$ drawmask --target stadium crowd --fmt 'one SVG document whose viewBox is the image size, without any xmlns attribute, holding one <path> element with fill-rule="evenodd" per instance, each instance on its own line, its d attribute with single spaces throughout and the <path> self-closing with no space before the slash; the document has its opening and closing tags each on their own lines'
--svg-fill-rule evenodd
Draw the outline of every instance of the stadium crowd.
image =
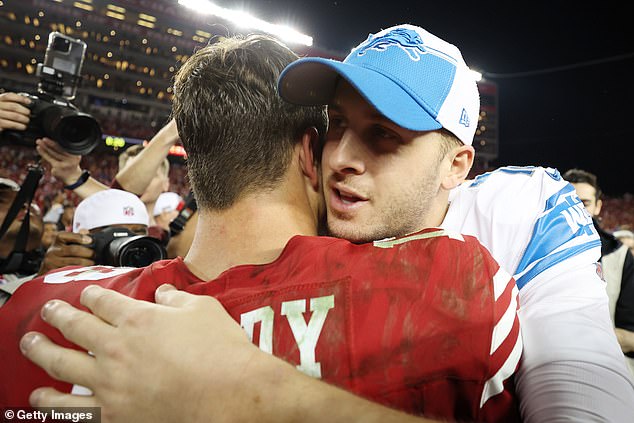
<svg viewBox="0 0 634 423">
<path fill-rule="evenodd" d="M 39 157 L 34 147 L 0 145 L 0 177 L 7 178 L 19 182 L 23 180 L 26 175 L 29 164 L 33 164 L 39 162 Z M 105 184 L 110 184 L 118 171 L 117 156 L 116 152 L 102 152 L 100 153 L 92 153 L 82 157 L 81 168 L 88 170 L 98 180 Z M 49 171 L 45 172 L 35 196 L 35 200 L 45 214 L 50 208 L 53 200 L 59 193 L 63 193 L 68 199 L 76 205 L 80 199 L 70 191 L 63 189 L 64 183 L 50 173 L 50 165 L 43 164 Z M 171 163 L 169 174 L 170 185 L 168 191 L 175 192 L 185 197 L 189 191 L 189 184 L 187 178 L 186 164 L 182 163 L 182 158 Z M 147 128 L 145 132 L 149 132 L 152 128 Z M 130 121 L 129 125 L 133 125 Z"/>
</svg>

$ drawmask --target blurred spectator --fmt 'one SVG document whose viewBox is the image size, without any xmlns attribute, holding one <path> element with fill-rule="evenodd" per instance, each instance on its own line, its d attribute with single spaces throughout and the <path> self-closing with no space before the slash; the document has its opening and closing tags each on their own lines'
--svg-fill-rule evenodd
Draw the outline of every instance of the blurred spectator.
<svg viewBox="0 0 634 423">
<path fill-rule="evenodd" d="M 140 235 L 146 235 L 149 224 L 149 217 L 144 206 L 137 196 L 126 191 L 115 189 L 108 189 L 94 194 L 80 202 L 76 209 L 72 225 L 72 231 L 75 233 L 82 233 L 87 234 L 102 230 L 110 226 L 124 227 Z"/>
<path fill-rule="evenodd" d="M 0 285 L 9 284 L 2 290 L 10 293 L 22 283 L 34 277 L 41 260 L 43 252 L 41 241 L 43 226 L 41 213 L 38 205 L 32 204 L 27 212 L 25 204 L 9 226 L 0 243 Z M 20 190 L 20 186 L 15 181 L 0 177 L 0 224 L 3 224 Z M 20 230 L 28 214 L 28 231 L 22 255 L 15 255 L 16 242 L 19 238 Z M 0 293 L 0 298 L 5 298 L 4 293 Z"/>
<path fill-rule="evenodd" d="M 626 229 L 621 229 L 623 230 L 618 230 L 613 233 L 613 236 L 618 239 L 621 243 L 627 246 L 634 255 L 634 232 L 631 231 Z"/>
<path fill-rule="evenodd" d="M 45 224 L 48 223 L 53 223 L 57 225 L 60 221 L 64 210 L 63 201 L 64 203 L 64 194 L 60 191 L 51 202 L 45 214 L 43 219 Z"/>
<path fill-rule="evenodd" d="M 146 206 L 150 219 L 150 224 L 155 225 L 153 212 L 157 200 L 161 193 L 166 192 L 169 188 L 169 163 L 167 158 L 163 158 L 159 165 L 156 169 L 153 176 L 140 195 L 141 200 Z M 137 165 L 138 161 L 133 159 L 139 155 L 144 148 L 142 145 L 134 145 L 125 150 L 119 157 L 118 161 L 120 172 L 128 166 L 133 166 Z M 122 182 L 118 177 L 118 183 Z M 125 188 L 128 188 L 124 182 Z"/>
<path fill-rule="evenodd" d="M 52 245 L 47 251 L 39 273 L 41 275 L 55 269 L 67 266 L 90 266 L 96 264 L 102 264 L 95 261 L 95 251 L 93 247 L 93 239 L 89 235 L 99 233 L 112 227 L 124 228 L 138 235 L 147 235 L 149 219 L 145 206 L 136 195 L 122 190 L 110 189 L 97 192 L 82 201 L 77 207 L 72 225 L 72 232 L 59 232 Z"/>
<path fill-rule="evenodd" d="M 156 224 L 169 232 L 169 224 L 179 214 L 179 206 L 183 200 L 180 195 L 174 192 L 164 192 L 159 195 L 154 207 L 153 214 Z"/>
<path fill-rule="evenodd" d="M 56 237 L 59 230 L 57 222 L 53 222 L 45 220 L 43 224 L 43 232 L 41 242 L 42 247 L 47 250 L 53 243 Z"/>
<path fill-rule="evenodd" d="M 68 231 L 72 228 L 72 224 L 74 217 L 75 209 L 75 205 L 69 200 L 65 199 L 63 203 L 63 211 L 61 216 L 59 222 L 60 229 Z"/>
<path fill-rule="evenodd" d="M 44 249 L 48 249 L 53 243 L 57 234 L 61 230 L 65 230 L 61 222 L 61 217 L 64 212 L 64 208 L 63 204 L 64 198 L 63 193 L 60 191 L 52 201 L 50 206 L 43 219 L 44 228 L 41 242 Z"/>
<path fill-rule="evenodd" d="M 579 169 L 572 169 L 563 174 L 563 178 L 571 183 L 575 188 L 577 194 L 590 214 L 601 239 L 602 249 L 601 263 L 609 301 L 609 308 L 611 317 L 617 329 L 617 337 L 624 353 L 629 356 L 628 363 L 634 376 L 634 259 L 627 246 L 623 245 L 612 235 L 602 229 L 597 220 L 602 208 L 601 191 L 595 174 Z"/>
<path fill-rule="evenodd" d="M 167 246 L 168 258 L 185 257 L 187 254 L 192 244 L 196 229 L 199 215 L 200 214 L 196 211 L 191 214 L 189 219 L 185 223 L 183 229 L 180 233 L 176 234 L 171 237 Z"/>
</svg>

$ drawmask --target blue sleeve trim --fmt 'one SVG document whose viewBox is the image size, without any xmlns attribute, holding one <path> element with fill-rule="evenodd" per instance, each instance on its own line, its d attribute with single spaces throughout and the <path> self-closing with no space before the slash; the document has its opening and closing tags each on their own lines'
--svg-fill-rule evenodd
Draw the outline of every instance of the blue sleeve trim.
<svg viewBox="0 0 634 423">
<path fill-rule="evenodd" d="M 544 270 L 557 264 L 573 256 L 594 248 L 600 248 L 601 244 L 600 240 L 596 240 L 574 247 L 568 248 L 562 251 L 546 257 L 525 274 L 516 280 L 516 284 L 520 290 L 527 284 Z"/>
<path fill-rule="evenodd" d="M 586 210 L 581 200 L 577 197 L 573 186 L 567 183 L 563 188 L 549 198 L 546 202 L 544 213 L 535 223 L 532 235 L 520 262 L 515 270 L 515 274 L 523 273 L 531 264 L 544 258 L 554 251 L 577 237 L 587 237 L 589 242 L 600 239 L 594 227 L 591 217 Z"/>
</svg>

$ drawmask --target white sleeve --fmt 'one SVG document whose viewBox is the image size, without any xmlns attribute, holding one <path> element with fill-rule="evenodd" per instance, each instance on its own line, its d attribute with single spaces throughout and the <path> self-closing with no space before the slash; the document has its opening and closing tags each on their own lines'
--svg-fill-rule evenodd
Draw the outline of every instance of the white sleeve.
<svg viewBox="0 0 634 423">
<path fill-rule="evenodd" d="M 524 350 L 517 377 L 517 389 L 523 417 L 525 422 L 572 421 L 631 421 L 634 414 L 634 384 L 631 380 L 615 336 L 609 314 L 604 283 L 597 274 L 596 263 L 600 256 L 600 241 L 590 218 L 571 185 L 563 181 L 556 170 L 530 167 L 522 168 L 508 167 L 486 174 L 463 186 L 452 197 L 452 202 L 443 227 L 476 236 L 491 252 L 500 265 L 513 273 L 520 291 L 520 319 Z"/>
<path fill-rule="evenodd" d="M 521 364 L 515 380 L 524 423 L 537 423 L 560 421 L 565 417 L 567 421 L 582 422 L 588 421 L 631 422 L 634 415 L 634 385 L 625 364 L 623 355 L 615 338 L 612 323 L 609 317 L 607 299 L 603 282 L 597 275 L 595 265 L 591 264 L 558 274 L 556 267 L 543 272 L 526 287 L 519 313 L 524 349 Z"/>
</svg>

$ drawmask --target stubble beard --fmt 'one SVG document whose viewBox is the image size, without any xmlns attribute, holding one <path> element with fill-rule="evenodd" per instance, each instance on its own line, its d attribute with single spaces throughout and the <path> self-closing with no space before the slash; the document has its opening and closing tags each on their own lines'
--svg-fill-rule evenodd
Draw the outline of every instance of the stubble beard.
<svg viewBox="0 0 634 423">
<path fill-rule="evenodd" d="M 381 209 L 375 209 L 370 217 L 362 221 L 361 218 L 355 219 L 335 219 L 328 211 L 328 232 L 330 236 L 346 239 L 354 243 L 364 243 L 394 237 L 401 237 L 421 230 L 428 226 L 424 223 L 429 219 L 434 198 L 438 195 L 439 185 L 437 168 L 429 173 L 435 176 L 431 178 L 426 178 L 413 185 L 408 189 L 400 190 L 398 195 L 390 199 L 389 204 L 381 206 Z"/>
</svg>

